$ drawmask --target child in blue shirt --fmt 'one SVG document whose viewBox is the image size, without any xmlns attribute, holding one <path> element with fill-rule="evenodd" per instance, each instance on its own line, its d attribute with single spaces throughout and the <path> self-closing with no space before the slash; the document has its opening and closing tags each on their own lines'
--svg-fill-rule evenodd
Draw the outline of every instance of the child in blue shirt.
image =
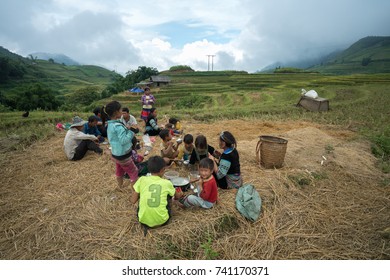
<svg viewBox="0 0 390 280">
<path fill-rule="evenodd" d="M 135 164 L 132 159 L 132 140 L 135 136 L 133 132 L 126 127 L 121 121 L 120 119 L 122 115 L 121 107 L 120 103 L 116 101 L 112 101 L 106 105 L 104 109 L 110 118 L 108 122 L 107 133 L 111 148 L 112 158 L 116 165 L 116 175 L 119 189 L 123 187 L 123 177 L 126 173 L 129 175 L 131 183 L 134 183 L 138 178 L 138 170 Z"/>
</svg>

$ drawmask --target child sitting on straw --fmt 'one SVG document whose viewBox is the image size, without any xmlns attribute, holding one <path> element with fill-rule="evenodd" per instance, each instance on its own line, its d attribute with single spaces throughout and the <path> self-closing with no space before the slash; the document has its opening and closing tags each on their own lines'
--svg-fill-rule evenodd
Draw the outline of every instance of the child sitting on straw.
<svg viewBox="0 0 390 280">
<path fill-rule="evenodd" d="M 171 181 L 162 178 L 165 171 L 166 165 L 164 159 L 159 156 L 153 156 L 148 161 L 148 169 L 152 176 L 146 176 L 140 177 L 133 187 L 135 191 L 132 195 L 131 201 L 134 205 L 139 200 L 137 215 L 140 223 L 145 226 L 145 229 L 161 226 L 167 224 L 171 216 L 171 205 L 172 197 L 179 198 Z"/>
<path fill-rule="evenodd" d="M 157 109 L 152 107 L 146 121 L 145 130 L 144 134 L 148 134 L 150 136 L 156 136 L 160 134 L 161 128 L 158 126 L 157 121 Z"/>
<path fill-rule="evenodd" d="M 213 175 L 214 165 L 213 159 L 205 158 L 200 161 L 199 166 L 199 170 L 200 178 L 198 182 L 197 190 L 197 194 L 192 194 L 183 199 L 178 201 L 184 204 L 185 207 L 200 207 L 206 209 L 212 208 L 216 202 L 218 198 L 218 190 L 216 181 Z"/>
<path fill-rule="evenodd" d="M 235 137 L 228 131 L 223 131 L 219 136 L 219 148 L 223 149 L 222 155 L 220 156 L 219 165 L 217 165 L 214 157 L 210 155 L 209 157 L 214 160 L 214 173 L 215 171 L 218 187 L 224 189 L 237 189 L 241 187 L 243 183 L 241 174 L 240 169 L 240 165 L 239 154 L 237 150 L 237 143 Z"/>
<path fill-rule="evenodd" d="M 179 134 L 175 129 L 174 131 L 174 125 L 170 123 L 168 123 L 165 125 L 165 129 L 168 129 L 169 131 L 172 136 L 180 136 L 180 132 Z"/>
<path fill-rule="evenodd" d="M 182 142 L 172 142 L 172 136 L 169 131 L 168 129 L 162 129 L 159 135 L 160 136 L 162 140 L 161 149 L 161 155 L 164 159 L 167 165 L 168 164 L 169 165 L 172 161 L 174 159 L 178 156 L 179 153 L 178 148 L 181 143 Z"/>
<path fill-rule="evenodd" d="M 169 118 L 168 122 L 173 125 L 173 129 L 174 133 L 178 134 L 182 134 L 183 132 L 181 124 L 179 120 L 175 118 Z"/>
<path fill-rule="evenodd" d="M 189 160 L 191 154 L 192 154 L 194 147 L 193 140 L 194 142 L 193 136 L 190 134 L 186 134 L 183 139 L 184 145 L 180 146 L 178 150 L 179 150 L 179 153 L 177 157 L 178 159 Z"/>
<path fill-rule="evenodd" d="M 206 137 L 203 135 L 198 135 L 195 140 L 195 146 L 191 154 L 189 163 L 190 165 L 194 165 L 195 163 L 200 162 L 201 159 L 208 157 L 211 155 L 217 158 L 220 156 L 220 153 L 216 150 L 212 146 L 208 145 Z"/>
<path fill-rule="evenodd" d="M 107 129 L 108 138 L 111 148 L 112 157 L 116 165 L 116 176 L 119 188 L 123 188 L 123 178 L 126 172 L 129 175 L 131 183 L 134 183 L 138 178 L 138 170 L 135 164 L 132 159 L 132 139 L 135 137 L 134 132 L 126 128 L 126 127 L 120 120 L 122 115 L 121 108 L 121 104 L 116 101 L 112 101 L 105 106 L 105 111 L 110 118 Z"/>
</svg>

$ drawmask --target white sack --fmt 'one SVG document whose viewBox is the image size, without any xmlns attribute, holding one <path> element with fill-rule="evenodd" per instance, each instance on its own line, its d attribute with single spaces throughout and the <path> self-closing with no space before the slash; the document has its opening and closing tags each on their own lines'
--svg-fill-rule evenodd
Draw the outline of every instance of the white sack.
<svg viewBox="0 0 390 280">
<path fill-rule="evenodd" d="M 318 98 L 318 94 L 315 90 L 311 90 L 307 91 L 304 89 L 301 90 L 302 94 L 302 95 L 313 98 Z"/>
</svg>

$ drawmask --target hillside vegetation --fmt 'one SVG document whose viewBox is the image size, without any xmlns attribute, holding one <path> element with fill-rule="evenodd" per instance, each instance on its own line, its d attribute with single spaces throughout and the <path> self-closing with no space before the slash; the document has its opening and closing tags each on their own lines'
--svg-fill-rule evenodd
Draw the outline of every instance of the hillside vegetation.
<svg viewBox="0 0 390 280">
<path fill-rule="evenodd" d="M 388 36 L 383 37 L 379 36 L 370 36 L 359 40 L 344 51 L 334 54 L 329 57 L 319 65 L 309 68 L 310 71 L 317 71 L 322 73 L 339 74 L 368 73 L 390 73 L 390 37 Z"/>
<path fill-rule="evenodd" d="M 98 66 L 89 65 L 71 66 L 56 63 L 52 61 L 41 60 L 32 58 L 28 59 L 20 56 L 0 47 L 0 92 L 3 97 L 10 99 L 19 97 L 33 84 L 38 83 L 49 90 L 56 95 L 65 95 L 71 93 L 85 87 L 92 86 L 96 87 L 102 90 L 109 85 L 113 83 L 116 78 L 121 75 Z"/>
</svg>

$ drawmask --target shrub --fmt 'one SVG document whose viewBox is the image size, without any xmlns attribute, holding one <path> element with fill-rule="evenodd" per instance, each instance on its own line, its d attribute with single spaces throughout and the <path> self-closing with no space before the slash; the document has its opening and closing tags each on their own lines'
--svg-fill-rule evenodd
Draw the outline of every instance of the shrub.
<svg viewBox="0 0 390 280">
<path fill-rule="evenodd" d="M 371 150 L 372 152 L 376 157 L 381 158 L 385 161 L 389 161 L 390 159 L 390 128 L 385 129 L 381 134 L 374 136 L 372 140 L 373 144 L 372 143 Z"/>
<path fill-rule="evenodd" d="M 194 72 L 194 71 L 190 66 L 184 65 L 179 65 L 175 66 L 170 67 L 169 71 L 175 72 L 173 71 L 179 71 Z"/>
<path fill-rule="evenodd" d="M 196 95 L 191 94 L 191 95 L 184 97 L 178 100 L 174 106 L 175 109 L 185 109 L 198 108 L 202 108 L 204 104 L 204 103 L 212 101 L 210 100 L 212 99 L 208 96 Z"/>
</svg>

